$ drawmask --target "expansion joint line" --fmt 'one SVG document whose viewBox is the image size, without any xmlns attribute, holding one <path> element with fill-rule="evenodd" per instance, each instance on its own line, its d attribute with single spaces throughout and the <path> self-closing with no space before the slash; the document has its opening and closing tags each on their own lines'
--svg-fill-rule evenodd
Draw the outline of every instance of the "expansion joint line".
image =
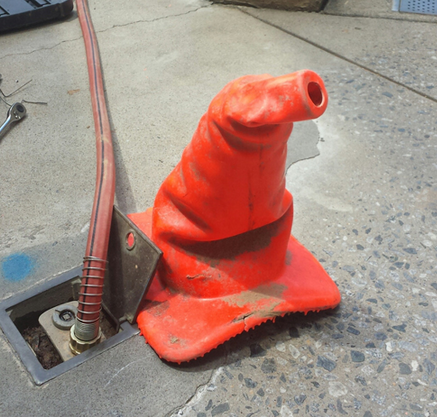
<svg viewBox="0 0 437 417">
<path fill-rule="evenodd" d="M 418 95 L 426 99 L 437 103 L 437 99 L 427 94 L 406 85 L 389 77 L 369 68 L 350 59 L 338 53 L 316 43 L 308 39 L 293 32 L 283 28 L 275 24 L 257 16 L 252 15 L 251 13 L 241 8 L 237 7 L 241 12 L 259 21 L 277 29 L 285 33 L 311 45 L 340 59 L 344 61 L 360 68 L 370 73 L 386 80 L 397 85 Z"/>
</svg>

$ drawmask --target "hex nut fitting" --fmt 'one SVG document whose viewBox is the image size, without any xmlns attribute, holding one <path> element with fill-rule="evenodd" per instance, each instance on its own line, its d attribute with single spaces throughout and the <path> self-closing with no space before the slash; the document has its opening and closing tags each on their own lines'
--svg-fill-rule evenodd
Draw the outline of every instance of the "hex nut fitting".
<svg viewBox="0 0 437 417">
<path fill-rule="evenodd" d="M 67 303 L 59 306 L 54 310 L 52 317 L 52 322 L 58 329 L 63 330 L 69 330 L 74 325 L 77 312 L 77 308 L 73 305 Z"/>
<path fill-rule="evenodd" d="M 85 341 L 78 339 L 75 335 L 74 328 L 75 330 L 75 325 L 73 325 L 70 330 L 70 340 L 69 345 L 71 352 L 75 355 L 77 355 L 93 347 L 98 344 L 101 340 L 102 336 L 102 332 L 100 328 L 99 331 L 99 335 L 95 338 L 89 341 Z"/>
</svg>

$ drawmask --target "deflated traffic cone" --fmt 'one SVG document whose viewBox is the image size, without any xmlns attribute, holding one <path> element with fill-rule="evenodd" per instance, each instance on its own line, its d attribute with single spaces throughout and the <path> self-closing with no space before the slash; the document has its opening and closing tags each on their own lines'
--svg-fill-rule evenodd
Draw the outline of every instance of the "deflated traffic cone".
<svg viewBox="0 0 437 417">
<path fill-rule="evenodd" d="M 268 75 L 242 77 L 228 84 L 214 99 L 200 122 L 191 142 L 184 151 L 180 162 L 163 183 L 156 197 L 153 209 L 128 216 L 163 250 L 163 261 L 148 292 L 137 320 L 143 335 L 159 356 L 169 361 L 182 362 L 199 357 L 230 338 L 263 322 L 291 312 L 307 312 L 333 308 L 340 303 L 340 295 L 337 287 L 318 262 L 290 233 L 293 219 L 292 195 L 285 189 L 285 169 L 287 144 L 294 122 L 316 118 L 323 114 L 327 105 L 327 95 L 322 79 L 312 71 L 302 71 L 276 78 Z"/>
</svg>

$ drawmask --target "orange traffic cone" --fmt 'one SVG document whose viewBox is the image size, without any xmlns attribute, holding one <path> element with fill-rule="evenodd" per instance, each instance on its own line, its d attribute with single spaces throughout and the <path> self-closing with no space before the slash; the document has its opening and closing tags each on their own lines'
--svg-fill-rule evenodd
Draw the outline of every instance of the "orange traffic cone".
<svg viewBox="0 0 437 417">
<path fill-rule="evenodd" d="M 191 142 L 184 151 L 180 162 L 164 182 L 157 194 L 153 209 L 128 216 L 163 250 L 163 261 L 146 297 L 143 309 L 137 319 L 141 332 L 160 357 L 172 362 L 183 362 L 199 357 L 230 338 L 267 320 L 292 312 L 307 312 L 333 308 L 341 302 L 338 288 L 315 258 L 290 234 L 293 217 L 292 195 L 285 189 L 285 168 L 287 144 L 294 122 L 316 118 L 323 114 L 327 105 L 327 95 L 322 79 L 312 71 L 301 71 L 276 78 L 268 75 L 242 77 L 228 84 L 214 99 L 200 122 Z"/>
</svg>

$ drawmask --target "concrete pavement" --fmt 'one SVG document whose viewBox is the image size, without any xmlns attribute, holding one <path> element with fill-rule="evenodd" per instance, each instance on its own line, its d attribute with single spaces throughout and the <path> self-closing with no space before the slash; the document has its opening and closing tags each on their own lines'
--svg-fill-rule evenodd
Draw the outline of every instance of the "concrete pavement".
<svg viewBox="0 0 437 417">
<path fill-rule="evenodd" d="M 0 415 L 19 416 L 257 416 L 437 416 L 437 336 L 437 276 L 435 263 L 437 247 L 437 110 L 435 85 L 437 17 L 392 13 L 390 1 L 364 0 L 361 17 L 355 3 L 331 1 L 323 14 L 285 12 L 215 5 L 201 0 L 104 2 L 89 2 L 98 37 L 113 128 L 117 165 L 117 204 L 125 213 L 141 211 L 152 205 L 158 187 L 177 162 L 211 99 L 227 82 L 242 75 L 265 73 L 280 75 L 307 67 L 321 74 L 331 99 L 326 113 L 318 121 L 297 124 L 290 143 L 287 185 L 295 199 L 294 235 L 313 252 L 340 287 L 343 299 L 338 310 L 318 314 L 290 315 L 236 337 L 198 361 L 180 366 L 165 364 L 139 335 L 38 388 L 34 385 L 0 331 Z M 84 49 L 79 24 L 74 13 L 68 20 L 0 36 L 0 71 L 4 80 L 1 87 L 6 93 L 32 78 L 32 83 L 13 98 L 48 102 L 48 106 L 27 104 L 28 116 L 0 142 L 0 301 L 81 263 L 94 191 L 94 136 Z M 8 268 L 13 259 L 27 259 L 30 266 L 26 273 L 10 273 Z"/>
</svg>

